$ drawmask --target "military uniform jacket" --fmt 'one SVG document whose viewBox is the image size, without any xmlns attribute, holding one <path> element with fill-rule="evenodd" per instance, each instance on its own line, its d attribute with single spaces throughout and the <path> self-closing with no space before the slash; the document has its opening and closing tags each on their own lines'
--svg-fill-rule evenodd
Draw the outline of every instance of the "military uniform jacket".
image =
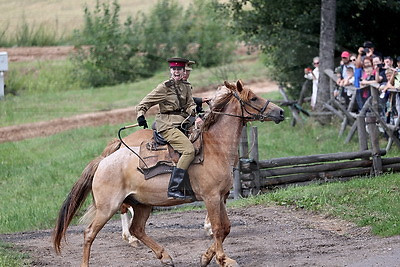
<svg viewBox="0 0 400 267">
<path fill-rule="evenodd" d="M 175 81 L 171 79 L 160 84 L 142 100 L 136 108 L 138 117 L 145 114 L 150 107 L 158 104 L 160 112 L 156 116 L 156 126 L 158 133 L 168 129 L 179 127 L 188 115 L 195 115 L 196 104 L 193 101 L 190 83 L 185 81 Z"/>
</svg>

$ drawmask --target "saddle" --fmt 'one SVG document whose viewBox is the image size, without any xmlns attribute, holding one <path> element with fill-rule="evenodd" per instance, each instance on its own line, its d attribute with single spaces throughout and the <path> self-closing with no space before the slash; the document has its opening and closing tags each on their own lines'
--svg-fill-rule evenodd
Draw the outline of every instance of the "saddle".
<svg viewBox="0 0 400 267">
<path fill-rule="evenodd" d="M 146 140 L 142 142 L 140 146 L 139 155 L 143 160 L 139 160 L 138 170 L 144 174 L 145 179 L 149 179 L 158 175 L 166 173 L 171 173 L 174 166 L 176 166 L 180 156 L 180 154 L 172 148 L 164 138 L 155 130 L 153 130 L 153 136 L 150 140 Z M 194 146 L 195 152 L 195 157 L 191 164 L 200 164 L 203 162 L 202 139 L 202 134 L 200 129 L 196 129 L 195 130 L 193 126 L 190 130 L 190 133 L 188 137 Z"/>
</svg>

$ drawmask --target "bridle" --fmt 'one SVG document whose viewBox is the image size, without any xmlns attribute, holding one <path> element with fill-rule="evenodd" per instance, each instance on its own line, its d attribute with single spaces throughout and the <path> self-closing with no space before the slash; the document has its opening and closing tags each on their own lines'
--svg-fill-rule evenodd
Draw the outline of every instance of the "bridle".
<svg viewBox="0 0 400 267">
<path fill-rule="evenodd" d="M 267 108 L 270 102 L 268 99 L 262 108 L 260 109 L 252 105 L 251 103 L 247 102 L 240 98 L 240 97 L 235 90 L 234 92 L 232 92 L 233 96 L 239 101 L 241 108 L 241 115 L 232 114 L 216 111 L 212 109 L 211 110 L 210 112 L 212 113 L 229 116 L 241 118 L 243 122 L 243 126 L 246 123 L 245 120 L 256 120 L 263 121 L 272 116 L 268 115 L 263 114 Z M 246 108 L 247 106 L 252 108 L 259 112 L 257 113 L 253 113 L 251 112 Z M 244 113 L 245 112 L 251 116 L 245 116 Z"/>
</svg>

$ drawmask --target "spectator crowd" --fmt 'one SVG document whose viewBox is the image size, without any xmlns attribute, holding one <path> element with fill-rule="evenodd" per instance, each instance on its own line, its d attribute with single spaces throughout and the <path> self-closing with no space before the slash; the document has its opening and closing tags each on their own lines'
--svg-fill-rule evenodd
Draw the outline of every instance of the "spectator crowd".
<svg viewBox="0 0 400 267">
<path fill-rule="evenodd" d="M 383 55 L 375 49 L 374 43 L 367 41 L 362 46 L 358 48 L 357 53 L 353 54 L 347 51 L 341 52 L 341 58 L 340 65 L 334 70 L 337 77 L 336 86 L 334 93 L 334 97 L 347 107 L 350 103 L 351 98 L 355 93 L 355 104 L 349 109 L 356 114 L 361 110 L 367 100 L 371 95 L 371 85 L 379 90 L 379 110 L 381 118 L 388 124 L 395 124 L 399 117 L 400 105 L 400 55 L 396 59 L 396 67 L 394 64 L 394 59 L 389 55 Z M 314 82 L 319 79 L 315 72 L 319 74 L 318 66 L 313 70 L 309 69 L 305 69 L 305 78 L 313 80 L 313 93 L 311 103 L 312 110 L 314 108 L 313 97 L 316 99 L 318 81 L 314 87 Z M 313 62 L 315 67 L 316 60 L 319 64 L 318 58 L 314 58 Z"/>
</svg>

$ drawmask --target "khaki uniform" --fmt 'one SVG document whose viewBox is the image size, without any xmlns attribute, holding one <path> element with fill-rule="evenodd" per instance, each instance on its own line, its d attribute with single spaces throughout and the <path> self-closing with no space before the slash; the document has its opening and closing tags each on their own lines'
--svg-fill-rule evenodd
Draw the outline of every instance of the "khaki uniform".
<svg viewBox="0 0 400 267">
<path fill-rule="evenodd" d="M 183 81 L 168 80 L 160 84 L 141 101 L 137 107 L 137 117 L 144 115 L 150 107 L 158 104 L 160 111 L 156 116 L 156 126 L 157 130 L 170 144 L 175 150 L 182 154 L 178 162 L 177 167 L 186 170 L 194 158 L 194 148 L 192 144 L 189 140 L 178 128 L 188 115 L 195 115 L 196 105 L 193 100 L 190 83 Z"/>
</svg>

